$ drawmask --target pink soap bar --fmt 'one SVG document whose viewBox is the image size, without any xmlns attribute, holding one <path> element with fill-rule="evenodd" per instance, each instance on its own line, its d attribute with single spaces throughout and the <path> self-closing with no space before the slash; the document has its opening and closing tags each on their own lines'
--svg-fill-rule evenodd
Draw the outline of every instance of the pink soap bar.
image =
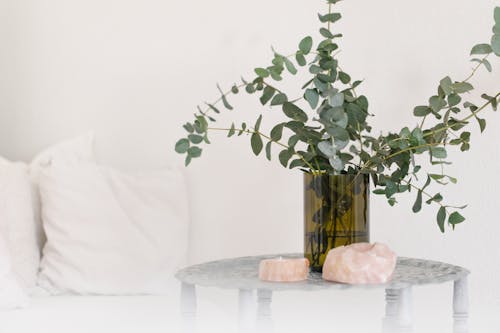
<svg viewBox="0 0 500 333">
<path fill-rule="evenodd" d="M 278 258 L 274 259 L 261 260 L 259 268 L 259 278 L 264 281 L 279 282 L 294 282 L 306 280 L 309 272 L 309 261 L 305 258 L 295 259 Z"/>
<path fill-rule="evenodd" d="M 348 246 L 335 248 L 329 252 L 325 261 L 323 268 L 323 279 L 336 282 L 351 284 L 383 284 L 388 282 L 392 277 L 396 266 L 397 256 L 387 245 L 378 243 L 373 244 L 363 243 L 359 243 Z"/>
</svg>

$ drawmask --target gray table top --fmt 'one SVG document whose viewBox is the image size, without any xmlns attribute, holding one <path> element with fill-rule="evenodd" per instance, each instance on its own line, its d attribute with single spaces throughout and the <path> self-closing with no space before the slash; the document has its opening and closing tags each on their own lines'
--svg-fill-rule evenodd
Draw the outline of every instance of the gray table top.
<svg viewBox="0 0 500 333">
<path fill-rule="evenodd" d="M 287 258 L 302 258 L 303 254 L 278 254 L 261 256 L 245 257 L 221 260 L 201 264 L 188 267 L 177 272 L 176 278 L 182 282 L 189 284 L 207 287 L 214 287 L 228 289 L 242 289 L 253 290 L 260 289 L 276 291 L 295 290 L 312 290 L 358 288 L 380 288 L 399 289 L 414 285 L 436 284 L 445 282 L 458 280 L 468 275 L 469 271 L 461 267 L 445 263 L 427 260 L 399 257 L 395 273 L 391 282 L 384 285 L 352 285 L 330 282 L 323 280 L 320 273 L 310 272 L 308 280 L 300 282 L 284 283 L 278 283 L 261 281 L 258 277 L 258 269 L 260 261 L 264 259 L 276 258 L 280 256 Z"/>
</svg>

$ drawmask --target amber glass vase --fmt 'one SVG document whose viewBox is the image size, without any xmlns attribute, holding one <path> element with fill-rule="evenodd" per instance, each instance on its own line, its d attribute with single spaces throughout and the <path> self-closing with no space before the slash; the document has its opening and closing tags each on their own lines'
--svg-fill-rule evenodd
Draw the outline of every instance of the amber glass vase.
<svg viewBox="0 0 500 333">
<path fill-rule="evenodd" d="M 330 175 L 326 174 L 316 175 L 305 173 L 304 178 L 304 203 L 305 207 L 304 228 L 304 256 L 309 259 L 312 271 L 321 272 L 323 264 L 329 251 L 333 248 L 360 242 L 369 242 L 369 175 L 350 175 L 346 174 L 336 175 Z"/>
</svg>

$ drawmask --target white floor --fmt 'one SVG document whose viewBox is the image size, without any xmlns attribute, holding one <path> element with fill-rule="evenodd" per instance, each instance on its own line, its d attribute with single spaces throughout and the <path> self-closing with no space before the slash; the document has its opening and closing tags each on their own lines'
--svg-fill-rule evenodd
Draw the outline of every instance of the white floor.
<svg viewBox="0 0 500 333">
<path fill-rule="evenodd" d="M 0 313 L 0 333 L 6 333 L 81 333 L 85 332 L 100 333 L 139 333 L 180 332 L 180 325 L 178 295 L 166 296 L 110 297 L 57 297 L 35 298 L 28 309 Z M 273 303 L 274 329 L 276 333 L 285 332 L 341 332 L 345 333 L 372 332 L 379 333 L 382 329 L 382 319 L 384 315 L 384 294 L 382 290 L 348 290 L 308 293 L 288 292 L 274 295 Z M 414 333 L 452 333 L 451 302 L 452 296 L 451 285 L 415 288 L 413 292 L 414 308 Z M 238 332 L 238 305 L 236 292 L 205 288 L 198 288 L 198 317 L 197 326 L 199 332 Z M 480 300 L 475 300 L 471 309 L 470 333 L 500 333 L 500 304 L 481 304 Z"/>
</svg>

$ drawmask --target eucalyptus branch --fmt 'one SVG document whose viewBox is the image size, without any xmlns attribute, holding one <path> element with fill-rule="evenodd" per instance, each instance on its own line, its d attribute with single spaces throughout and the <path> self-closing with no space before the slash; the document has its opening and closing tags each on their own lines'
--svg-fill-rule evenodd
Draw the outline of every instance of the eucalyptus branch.
<svg viewBox="0 0 500 333">
<path fill-rule="evenodd" d="M 275 140 L 259 131 L 246 129 L 230 128 L 207 128 L 208 131 L 220 131 L 229 132 L 233 131 L 242 133 L 251 134 L 255 134 L 260 136 L 264 138 L 270 142 L 274 143 L 286 149 L 290 149 L 291 147 L 281 142 Z M 293 155 L 296 156 L 304 162 L 310 169 L 313 174 L 317 174 L 318 172 L 300 153 L 294 151 Z"/>
<path fill-rule="evenodd" d="M 464 123 L 474 117 L 483 110 L 494 102 L 492 98 L 491 100 L 489 100 L 485 103 L 483 105 L 470 115 L 458 121 L 461 123 Z M 424 137 L 428 137 L 439 133 L 445 131 L 449 129 L 453 129 L 456 125 L 450 125 L 431 131 L 427 132 L 429 133 L 424 134 Z M 500 92 L 494 96 L 495 101 L 496 99 L 497 101 L 500 96 Z"/>
<path fill-rule="evenodd" d="M 444 143 L 438 142 L 436 143 L 431 143 L 415 146 L 400 150 L 388 156 L 383 158 L 383 160 L 388 160 L 397 156 L 404 153 L 423 148 L 432 147 L 434 147 L 444 145 Z"/>
<path fill-rule="evenodd" d="M 467 83 L 477 72 L 482 65 L 483 67 L 485 60 L 486 62 L 488 58 L 491 54 L 491 52 L 487 54 L 481 59 L 481 60 L 473 69 L 470 75 L 465 79 L 459 82 L 462 83 Z M 422 129 L 424 125 L 426 118 L 427 120 L 427 116 L 428 115 L 424 116 L 421 123 L 419 127 Z"/>
<path fill-rule="evenodd" d="M 404 183 L 418 191 L 419 191 L 430 199 L 432 199 L 435 197 L 433 196 L 424 190 L 425 189 L 417 186 L 416 186 L 409 181 L 405 179 L 403 179 L 402 182 L 404 182 Z M 446 206 L 439 201 L 434 201 L 433 199 L 432 203 L 433 202 L 444 208 L 445 208 L 446 212 L 448 212 L 447 207 L 449 206 Z"/>
<path fill-rule="evenodd" d="M 423 118 L 415 128 L 404 127 L 397 133 L 390 133 L 376 137 L 370 136 L 371 128 L 367 120 L 370 115 L 368 99 L 355 90 L 363 81 L 352 81 L 350 76 L 340 65 L 337 57 L 340 47 L 338 41 L 343 34 L 334 34 L 332 26 L 342 17 L 340 13 L 335 13 L 332 8 L 341 0 L 328 0 L 328 13 L 319 16 L 321 40 L 315 43 L 312 37 L 308 36 L 299 41 L 297 50 L 284 57 L 273 49 L 274 56 L 268 66 L 254 69 L 256 76 L 248 82 L 243 79 L 241 84 L 235 84 L 229 91 L 223 92 L 219 86 L 220 97 L 205 109 L 199 108 L 193 120 L 183 125 L 188 134 L 176 143 L 175 149 L 178 153 L 186 155 L 186 165 L 202 154 L 201 144 L 211 144 L 208 135 L 209 131 L 227 131 L 231 137 L 236 132 L 250 134 L 250 144 L 255 155 L 260 155 L 264 150 L 263 138 L 267 141 L 265 152 L 267 158 L 271 159 L 273 143 L 282 149 L 279 154 L 279 163 L 288 169 L 299 168 L 314 175 L 327 174 L 345 174 L 354 175 L 350 188 L 361 175 L 371 174 L 377 194 L 384 194 L 392 206 L 396 203 L 395 195 L 413 187 L 419 190 L 413 212 L 419 212 L 423 195 L 430 197 L 427 202 L 437 201 L 441 206 L 437 216 L 438 225 L 443 232 L 445 218 L 453 226 L 465 220 L 458 212 L 448 212 L 447 208 L 463 208 L 443 205 L 441 194 L 432 197 L 424 190 L 432 181 L 446 185 L 442 180 L 447 177 L 452 183 L 457 180 L 444 174 L 448 146 L 460 145 L 462 151 L 470 149 L 470 132 L 460 130 L 469 125 L 469 120 L 476 117 L 482 133 L 487 121 L 477 116 L 490 105 L 495 111 L 499 103 L 500 92 L 494 96 L 480 95 L 487 101 L 479 107 L 462 100 L 466 93 L 475 89 L 469 82 L 483 65 L 490 73 L 493 69 L 488 59 L 492 54 L 500 57 L 500 7 L 495 8 L 495 20 L 494 35 L 490 43 L 478 44 L 472 48 L 471 55 L 482 55 L 472 60 L 479 62 L 464 80 L 458 82 L 446 77 L 440 81 L 437 94 L 431 97 L 428 104 L 415 107 L 414 116 Z M 208 112 L 221 113 L 217 106 L 222 103 L 225 109 L 233 110 L 226 97 L 232 94 L 237 95 L 241 90 L 257 96 L 263 106 L 280 107 L 287 120 L 276 124 L 268 136 L 260 132 L 261 115 L 251 129 L 244 123 L 237 129 L 234 124 L 229 128 L 210 127 L 208 122 L 217 122 Z M 283 89 L 278 89 L 272 81 L 282 81 L 285 72 L 295 75 L 304 67 L 312 77 L 302 86 L 303 96 L 291 100 Z M 429 154 L 432 164 L 441 164 L 441 174 L 428 174 L 426 184 L 422 189 L 406 183 L 406 179 L 412 175 L 416 178 L 422 167 L 415 162 L 415 154 Z M 311 126 L 310 111 L 301 109 L 302 101 L 307 102 L 319 126 Z M 425 128 L 425 121 L 432 115 L 439 121 L 433 127 Z M 280 142 L 284 129 L 291 132 L 287 144 Z M 295 146 L 300 142 L 306 143 L 307 149 L 296 151 Z M 466 116 L 461 114 L 466 108 L 471 112 Z M 359 165 L 352 162 L 359 156 Z M 314 55 L 313 61 L 308 60 L 309 55 Z M 299 158 L 291 161 L 293 155 Z"/>
</svg>

